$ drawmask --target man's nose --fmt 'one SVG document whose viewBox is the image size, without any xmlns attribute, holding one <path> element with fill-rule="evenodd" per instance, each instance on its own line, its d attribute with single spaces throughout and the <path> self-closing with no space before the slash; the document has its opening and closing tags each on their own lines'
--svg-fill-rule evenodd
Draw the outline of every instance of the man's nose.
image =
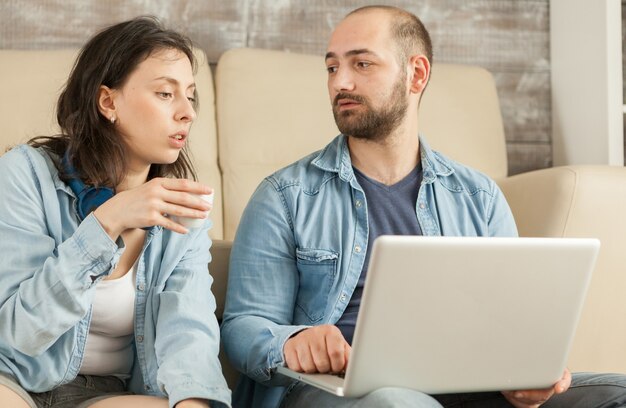
<svg viewBox="0 0 626 408">
<path fill-rule="evenodd" d="M 332 79 L 332 84 L 333 88 L 336 92 L 351 91 L 355 90 L 355 85 L 354 78 L 350 69 L 346 68 L 339 67 L 336 72 Z"/>
</svg>

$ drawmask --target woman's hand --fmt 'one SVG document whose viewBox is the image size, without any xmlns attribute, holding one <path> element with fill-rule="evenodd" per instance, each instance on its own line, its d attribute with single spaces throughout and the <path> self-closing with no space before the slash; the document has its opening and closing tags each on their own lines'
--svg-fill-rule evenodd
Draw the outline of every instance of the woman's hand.
<svg viewBox="0 0 626 408">
<path fill-rule="evenodd" d="M 180 217 L 201 218 L 206 218 L 207 212 L 211 210 L 211 205 L 196 195 L 210 194 L 212 189 L 202 184 L 186 179 L 155 178 L 138 187 L 120 192 L 96 209 L 94 214 L 107 233 L 113 240 L 117 239 L 122 232 L 128 229 L 149 227 L 157 225 L 182 234 L 189 232 L 186 228 L 172 220 L 167 215 L 175 215 Z"/>
</svg>

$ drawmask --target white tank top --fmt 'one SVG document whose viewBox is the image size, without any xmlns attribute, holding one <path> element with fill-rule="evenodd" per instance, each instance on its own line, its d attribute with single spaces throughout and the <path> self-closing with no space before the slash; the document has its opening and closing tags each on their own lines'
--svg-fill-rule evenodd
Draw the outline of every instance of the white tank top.
<svg viewBox="0 0 626 408">
<path fill-rule="evenodd" d="M 124 378 L 129 376 L 133 363 L 133 348 L 135 289 L 136 268 L 137 262 L 128 273 L 119 278 L 111 280 L 102 280 L 97 284 L 92 309 L 92 315 L 90 327 L 86 343 L 83 361 L 79 373 L 90 375 L 113 375 Z"/>
</svg>

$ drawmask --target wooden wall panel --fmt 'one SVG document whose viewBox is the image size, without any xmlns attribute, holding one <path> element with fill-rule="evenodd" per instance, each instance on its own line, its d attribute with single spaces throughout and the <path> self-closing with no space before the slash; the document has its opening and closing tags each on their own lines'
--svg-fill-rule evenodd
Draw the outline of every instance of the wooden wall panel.
<svg viewBox="0 0 626 408">
<path fill-rule="evenodd" d="M 80 47 L 84 41 L 105 26 L 141 15 L 153 15 L 161 19 L 167 26 L 185 33 L 207 52 L 210 61 L 217 61 L 222 52 L 229 48 L 245 46 L 246 40 L 246 33 L 248 21 L 248 0 L 192 0 L 188 1 L 150 0 L 116 0 L 110 1 L 88 0 L 43 0 L 39 1 L 4 0 L 0 1 L 0 49 L 38 49 Z"/>
<path fill-rule="evenodd" d="M 527 71 L 525 72 L 495 72 L 494 76 L 499 96 L 505 131 L 508 142 L 541 143 L 551 143 L 551 117 L 550 72 L 541 72 Z"/>
<path fill-rule="evenodd" d="M 391 4 L 407 9 L 420 17 L 431 33 L 435 50 L 435 60 L 479 65 L 494 70 L 549 70 L 548 2 L 544 0 L 515 1 L 511 0 L 426 0 L 418 2 L 409 0 L 383 1 L 294 1 L 256 0 L 251 2 L 249 37 L 249 45 L 255 47 L 279 49 L 323 55 L 332 29 L 346 13 L 358 6 L 370 4 Z"/>
<path fill-rule="evenodd" d="M 623 79 L 623 102 L 626 106 L 626 0 L 622 0 L 622 9 L 621 7 L 622 15 L 622 63 L 623 71 L 622 69 Z M 626 111 L 624 114 L 624 161 L 626 164 Z"/>
<path fill-rule="evenodd" d="M 549 0 L 360 0 L 319 0 L 314 2 L 307 0 L 114 0 L 105 2 L 97 0 L 0 0 L 0 48 L 34 49 L 77 47 L 103 26 L 139 15 L 152 14 L 160 18 L 169 26 L 188 34 L 207 54 L 210 61 L 215 64 L 225 49 L 244 46 L 275 49 L 323 55 L 332 29 L 349 11 L 367 4 L 386 4 L 399 6 L 417 14 L 424 22 L 433 37 L 435 61 L 482 65 L 493 73 L 497 83 L 508 146 L 510 173 L 551 166 L 551 135 L 549 39 Z"/>
<path fill-rule="evenodd" d="M 550 143 L 532 143 L 514 142 L 512 143 L 507 143 L 508 162 L 509 174 L 510 175 L 521 173 L 543 168 L 551 167 L 552 147 Z"/>
<path fill-rule="evenodd" d="M 621 10 L 622 14 L 622 67 L 626 67 L 626 0 L 622 0 L 622 6 Z M 623 79 L 623 100 L 626 104 L 626 69 L 622 69 Z M 626 144 L 626 137 L 625 142 Z"/>
</svg>

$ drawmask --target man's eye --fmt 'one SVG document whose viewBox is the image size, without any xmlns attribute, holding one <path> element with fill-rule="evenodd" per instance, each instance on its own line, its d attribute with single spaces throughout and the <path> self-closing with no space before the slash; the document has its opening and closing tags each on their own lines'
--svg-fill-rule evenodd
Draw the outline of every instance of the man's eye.
<svg viewBox="0 0 626 408">
<path fill-rule="evenodd" d="M 327 72 L 330 73 L 335 73 L 337 71 L 337 67 L 333 66 L 329 66 L 328 68 L 327 66 Z"/>
<path fill-rule="evenodd" d="M 172 93 L 166 92 L 157 92 L 157 95 L 164 99 L 168 99 L 172 97 Z"/>
<path fill-rule="evenodd" d="M 357 65 L 361 68 L 368 68 L 371 64 L 370 62 L 362 61 L 358 62 Z"/>
</svg>

